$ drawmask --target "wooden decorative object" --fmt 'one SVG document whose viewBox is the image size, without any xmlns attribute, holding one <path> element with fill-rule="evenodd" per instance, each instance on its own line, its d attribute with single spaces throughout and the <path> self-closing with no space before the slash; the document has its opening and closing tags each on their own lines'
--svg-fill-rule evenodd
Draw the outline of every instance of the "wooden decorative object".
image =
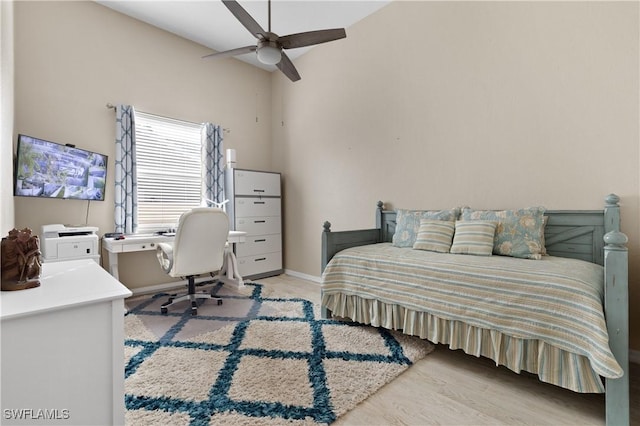
<svg viewBox="0 0 640 426">
<path fill-rule="evenodd" d="M 7 237 L 2 238 L 1 245 L 1 291 L 7 291 L 22 290 L 37 287 L 41 284 L 39 280 L 41 270 L 40 249 L 38 236 L 32 234 L 31 229 L 25 228 L 20 230 L 14 229 L 9 232 Z"/>
</svg>

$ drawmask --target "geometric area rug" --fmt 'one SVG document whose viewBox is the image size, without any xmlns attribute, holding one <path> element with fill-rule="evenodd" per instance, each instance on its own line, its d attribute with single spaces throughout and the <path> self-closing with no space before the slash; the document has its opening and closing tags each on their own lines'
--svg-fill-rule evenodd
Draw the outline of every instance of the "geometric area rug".
<svg viewBox="0 0 640 426">
<path fill-rule="evenodd" d="M 166 299 L 166 294 L 134 298 L 126 301 L 128 310 L 125 317 L 125 396 L 127 425 L 269 425 L 292 424 L 310 425 L 329 424 L 364 400 L 434 349 L 428 341 L 390 331 L 343 321 L 321 319 L 318 307 L 305 299 L 263 297 L 263 285 L 246 283 L 244 289 L 230 289 L 218 284 L 210 291 L 224 301 L 221 306 L 211 300 L 200 303 L 197 316 L 192 316 L 188 302 L 170 307 L 167 315 L 160 315 L 160 306 Z"/>
</svg>

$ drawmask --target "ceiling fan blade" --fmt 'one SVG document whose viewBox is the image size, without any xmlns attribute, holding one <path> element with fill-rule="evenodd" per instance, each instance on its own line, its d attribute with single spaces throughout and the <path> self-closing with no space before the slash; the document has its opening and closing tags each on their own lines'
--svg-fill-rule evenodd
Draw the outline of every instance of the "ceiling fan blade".
<svg viewBox="0 0 640 426">
<path fill-rule="evenodd" d="M 215 53 L 203 56 L 202 59 L 210 58 L 214 57 L 218 58 L 222 58 L 240 55 L 256 51 L 258 46 L 253 45 L 251 46 L 247 46 L 243 47 Z"/>
<path fill-rule="evenodd" d="M 285 49 L 298 48 L 327 42 L 347 37 L 344 29 L 340 28 L 341 29 L 332 29 L 312 31 L 287 35 L 278 38 L 278 43 Z"/>
<path fill-rule="evenodd" d="M 248 29 L 250 33 L 254 35 L 257 38 L 267 38 L 267 33 L 263 29 L 248 13 L 237 1 L 233 0 L 222 0 L 223 3 L 243 26 Z"/>
<path fill-rule="evenodd" d="M 284 52 L 280 52 L 282 53 L 281 61 L 276 65 L 290 80 L 294 82 L 300 80 L 301 78 L 294 65 L 289 58 Z"/>
</svg>

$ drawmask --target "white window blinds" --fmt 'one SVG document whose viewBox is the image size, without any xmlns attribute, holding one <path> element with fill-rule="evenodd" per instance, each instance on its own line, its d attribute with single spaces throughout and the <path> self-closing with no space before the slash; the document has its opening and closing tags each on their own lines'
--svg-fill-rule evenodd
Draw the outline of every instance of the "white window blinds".
<svg viewBox="0 0 640 426">
<path fill-rule="evenodd" d="M 138 227 L 137 232 L 145 232 L 176 227 L 180 215 L 187 210 L 201 205 L 202 195 L 201 125 L 163 117 L 141 112 L 136 112 L 135 132 L 136 142 Z"/>
</svg>

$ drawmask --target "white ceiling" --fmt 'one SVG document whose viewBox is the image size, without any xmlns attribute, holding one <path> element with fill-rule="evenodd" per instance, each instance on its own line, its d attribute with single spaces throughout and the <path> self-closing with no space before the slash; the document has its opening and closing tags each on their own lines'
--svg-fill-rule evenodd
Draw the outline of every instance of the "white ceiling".
<svg viewBox="0 0 640 426">
<path fill-rule="evenodd" d="M 97 3 L 210 48 L 218 52 L 256 44 L 256 39 L 231 13 L 220 0 L 96 0 Z M 271 30 L 280 36 L 307 31 L 336 28 L 346 28 L 347 38 L 349 34 L 348 27 L 389 3 L 392 0 L 273 0 L 271 7 Z M 266 30 L 268 30 L 268 0 L 239 0 L 239 4 Z M 255 52 L 235 57 L 265 70 L 273 71 L 277 67 L 265 65 L 257 61 Z M 293 60 L 313 47 L 286 50 L 287 55 Z M 339 39 L 330 43 L 340 43 Z"/>
</svg>

